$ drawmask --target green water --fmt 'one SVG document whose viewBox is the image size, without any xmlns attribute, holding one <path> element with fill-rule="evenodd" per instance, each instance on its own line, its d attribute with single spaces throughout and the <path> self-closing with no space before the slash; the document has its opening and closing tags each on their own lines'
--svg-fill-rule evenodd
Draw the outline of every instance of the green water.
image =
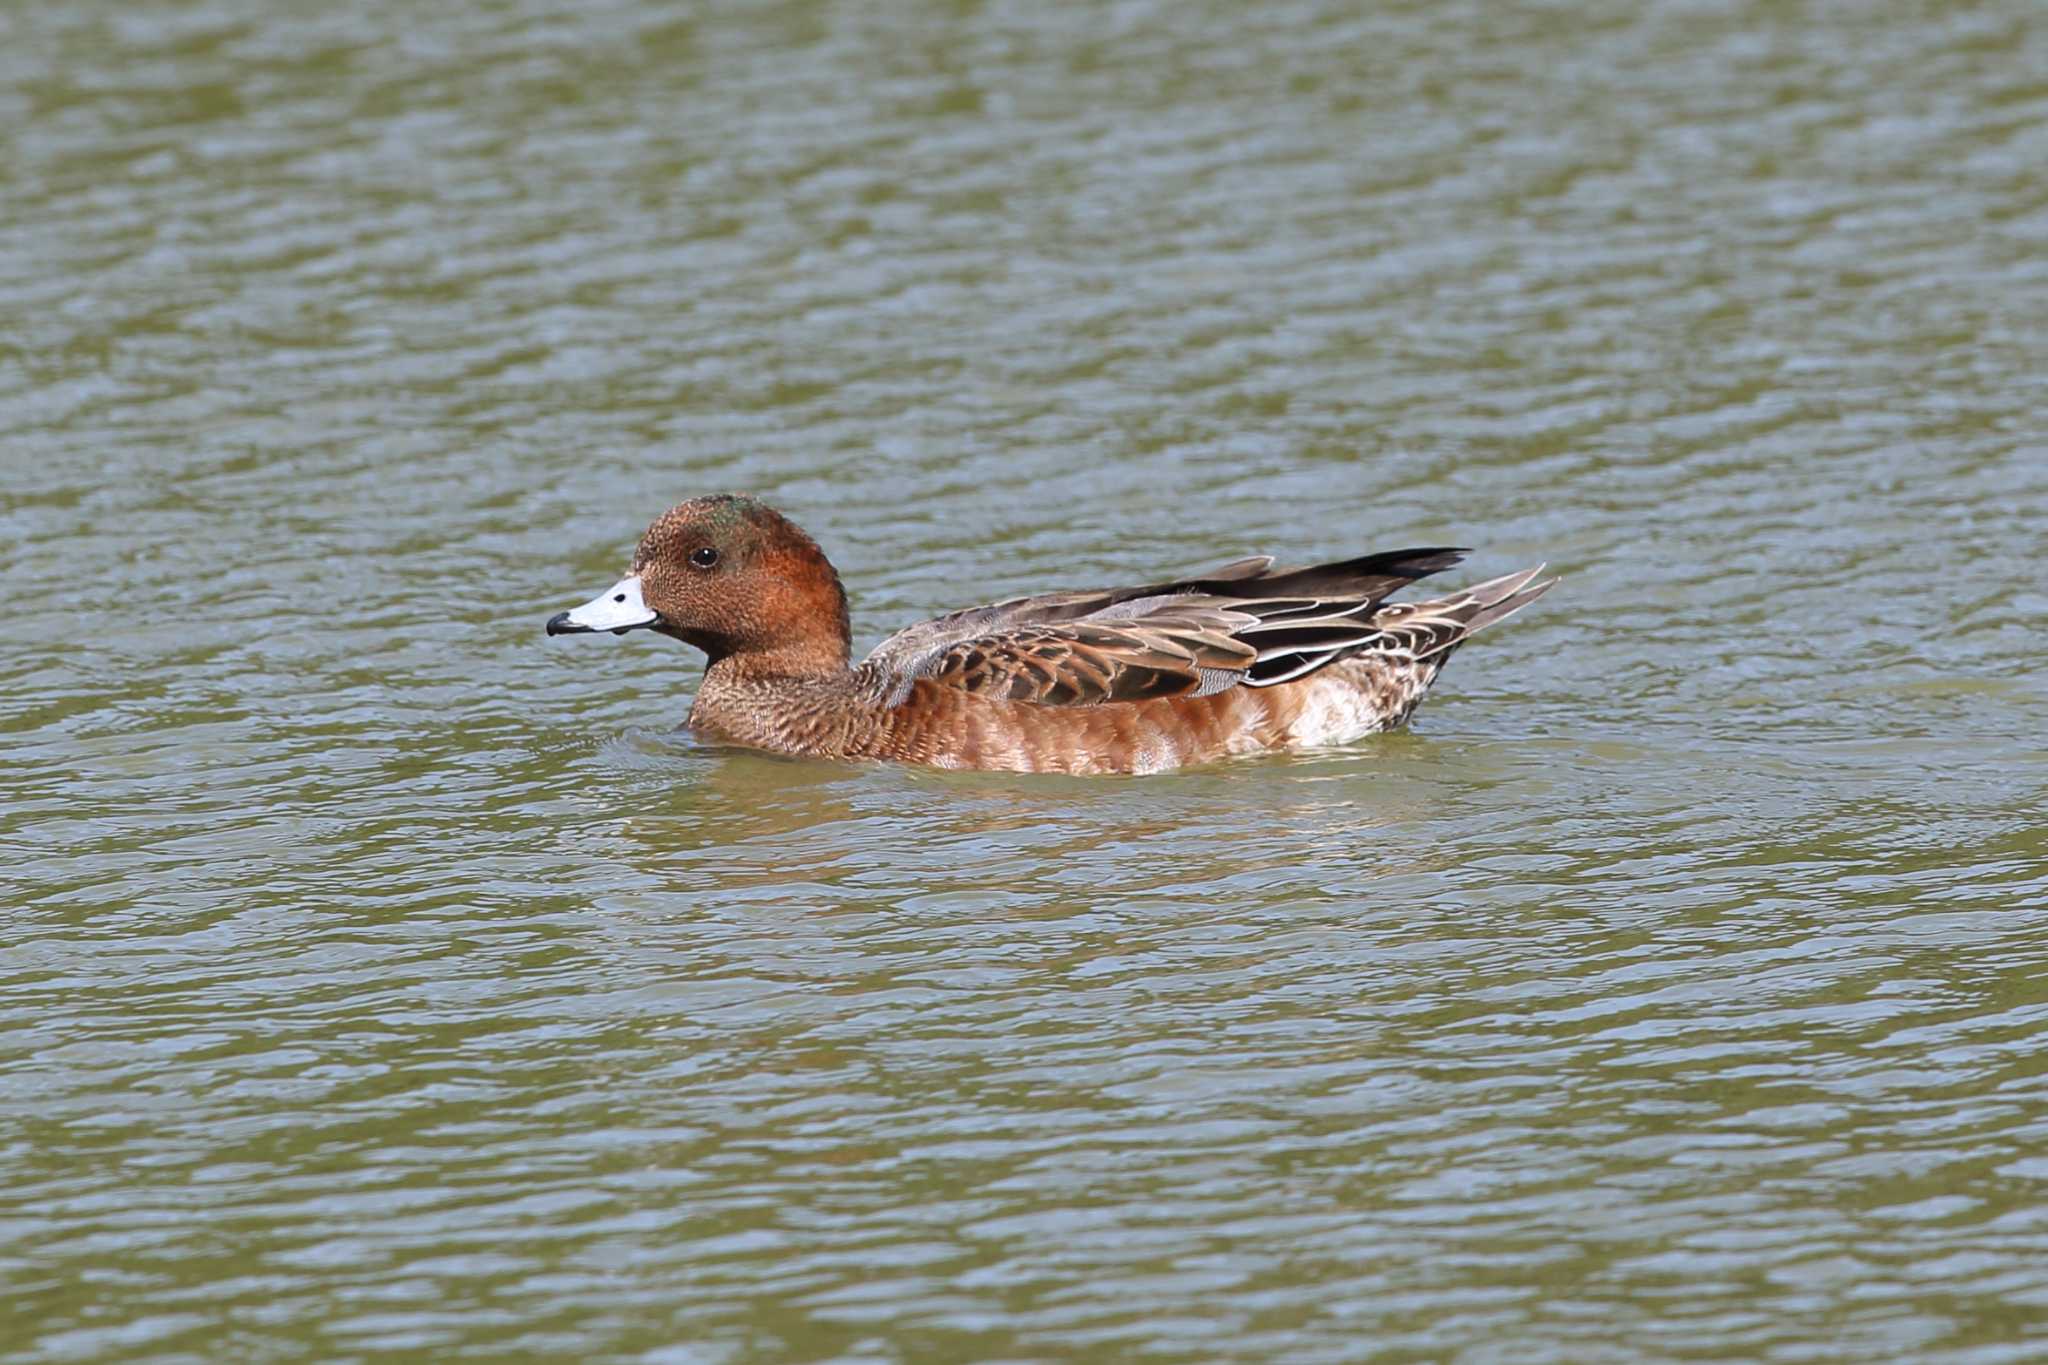
<svg viewBox="0 0 2048 1365">
<path fill-rule="evenodd" d="M 776 6 L 80 3 L 0 13 L 0 856 L 0 1355 L 9 1360 L 1182 1361 L 2028 1361 L 2048 1356 L 2048 703 L 2039 674 L 2048 614 L 2048 31 L 2033 4 Z M 645 521 L 681 496 L 752 489 L 811 529 L 847 576 L 862 644 L 929 612 L 1043 587 L 1138 580 L 1262 550 L 1297 560 L 1432 542 L 1478 546 L 1465 581 L 1550 559 L 1564 585 L 1457 657 L 1410 734 L 1137 781 L 956 775 L 770 760 L 679 736 L 697 659 L 652 637 L 545 640 L 541 622 L 613 581 Z"/>
</svg>

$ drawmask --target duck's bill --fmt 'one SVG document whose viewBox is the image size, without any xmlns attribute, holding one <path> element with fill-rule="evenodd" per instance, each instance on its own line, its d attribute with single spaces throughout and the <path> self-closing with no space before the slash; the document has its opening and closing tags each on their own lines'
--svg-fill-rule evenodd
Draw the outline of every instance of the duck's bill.
<svg viewBox="0 0 2048 1365">
<path fill-rule="evenodd" d="M 650 627 L 662 620 L 659 614 L 646 606 L 641 595 L 641 584 L 637 575 L 629 575 L 596 597 L 576 608 L 559 613 L 546 622 L 546 634 L 553 635 L 605 631 L 621 634 L 634 629 Z"/>
</svg>

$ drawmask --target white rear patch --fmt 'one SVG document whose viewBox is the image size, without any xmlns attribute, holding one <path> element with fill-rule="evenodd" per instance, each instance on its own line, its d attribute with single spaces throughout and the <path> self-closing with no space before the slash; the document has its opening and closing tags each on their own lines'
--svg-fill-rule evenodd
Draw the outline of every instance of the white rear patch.
<svg viewBox="0 0 2048 1365">
<path fill-rule="evenodd" d="M 1289 728 L 1286 741 L 1292 746 L 1309 747 L 1344 744 L 1383 728 L 1383 717 L 1367 693 L 1352 679 L 1337 675 L 1339 669 L 1329 668 L 1303 684 L 1307 691 L 1301 711 Z"/>
</svg>

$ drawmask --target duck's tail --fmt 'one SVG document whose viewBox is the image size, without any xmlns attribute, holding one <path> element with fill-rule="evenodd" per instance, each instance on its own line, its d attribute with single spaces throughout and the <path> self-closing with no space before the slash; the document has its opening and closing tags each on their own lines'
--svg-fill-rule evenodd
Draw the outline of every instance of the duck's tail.
<svg viewBox="0 0 2048 1365">
<path fill-rule="evenodd" d="M 1443 598 L 1383 605 L 1368 619 L 1374 634 L 1345 654 L 1357 684 L 1377 714 L 1372 729 L 1387 730 L 1406 722 L 1457 648 L 1477 632 L 1515 613 L 1555 585 L 1557 578 L 1540 579 L 1541 566 L 1486 581 Z"/>
<path fill-rule="evenodd" d="M 1491 579 L 1445 597 L 1421 601 L 1393 603 L 1381 607 L 1370 620 L 1380 635 L 1360 651 L 1403 655 L 1418 662 L 1429 661 L 1441 665 L 1455 649 L 1479 631 L 1510 616 L 1537 599 L 1560 580 L 1555 577 L 1539 579 L 1546 565 Z"/>
</svg>

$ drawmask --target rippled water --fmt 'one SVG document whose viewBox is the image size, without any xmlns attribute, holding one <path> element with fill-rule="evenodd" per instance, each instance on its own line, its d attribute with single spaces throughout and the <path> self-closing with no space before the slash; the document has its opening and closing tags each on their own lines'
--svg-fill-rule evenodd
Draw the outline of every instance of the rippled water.
<svg viewBox="0 0 2048 1365">
<path fill-rule="evenodd" d="M 2048 873 L 2042 631 L 2048 623 L 2048 34 L 2031 5 L 1150 6 L 762 6 L 708 16 L 656 5 L 113 5 L 93 0 L 0 16 L 0 493 L 7 887 L 0 945 L 0 1342 L 11 1359 L 1268 1360 L 2037 1360 L 2048 1301 Z M 1564 587 L 1457 658 L 1411 734 L 1139 781 L 951 775 L 763 759 L 679 736 L 696 658 L 652 638 L 543 640 L 543 618 L 612 581 L 645 521 L 676 498 L 730 487 L 764 493 L 817 534 L 847 575 L 864 640 L 931 611 L 1038 587 L 1131 579 L 1265 549 L 1296 559 L 1441 540 L 1478 546 L 1471 577 L 1551 559 Z"/>
</svg>

